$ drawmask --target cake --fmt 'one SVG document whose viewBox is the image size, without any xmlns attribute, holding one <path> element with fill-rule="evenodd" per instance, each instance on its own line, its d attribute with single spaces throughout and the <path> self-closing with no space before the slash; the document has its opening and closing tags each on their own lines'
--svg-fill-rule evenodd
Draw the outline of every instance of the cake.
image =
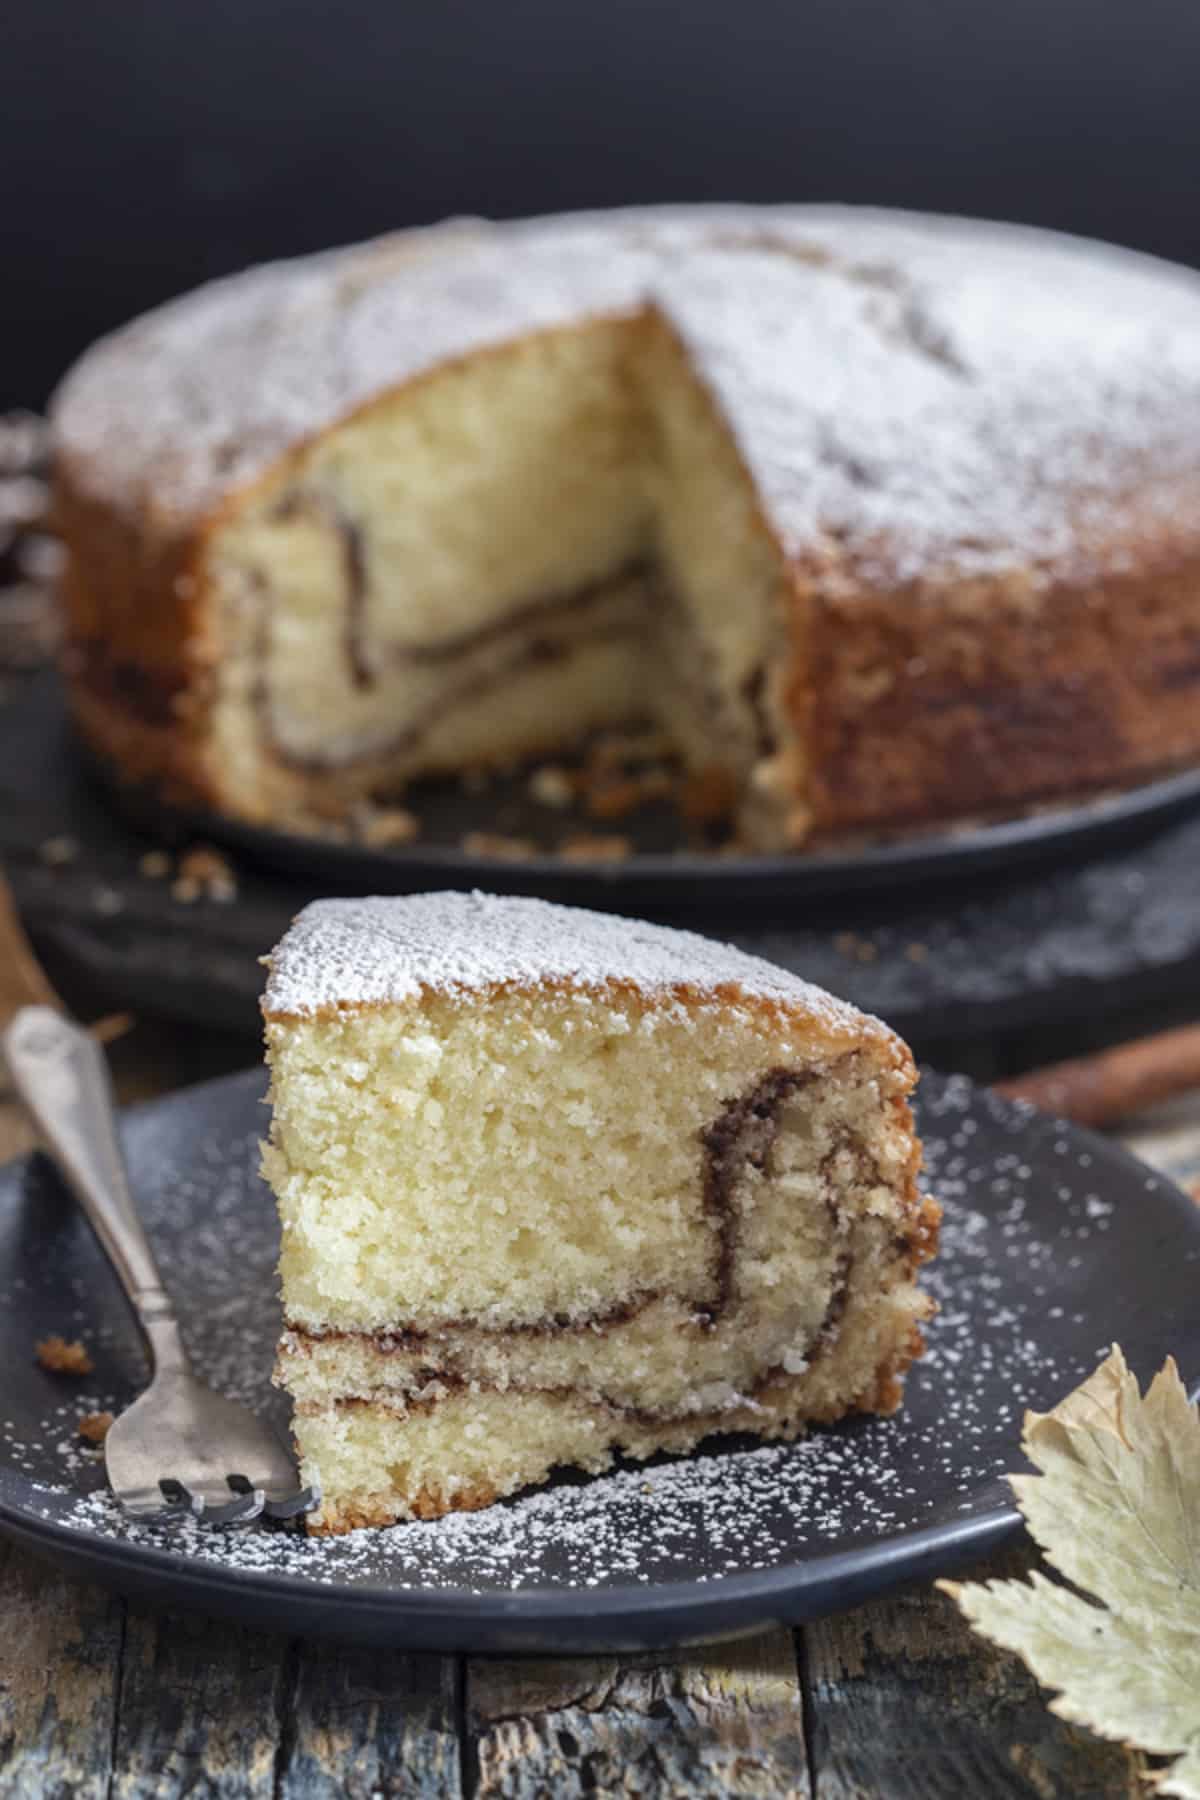
<svg viewBox="0 0 1200 1800">
<path fill-rule="evenodd" d="M 916 1078 L 909 1050 L 886 1026 L 765 962 L 689 933 L 527 899 L 436 892 L 413 897 L 317 901 L 300 914 L 271 958 L 264 1004 L 273 1114 L 263 1168 L 280 1205 L 283 1327 L 275 1379 L 290 1393 L 303 1476 L 323 1493 L 312 1527 L 326 1533 L 485 1506 L 567 1465 L 597 1472 L 619 1454 L 685 1451 L 714 1431 L 791 1439 L 809 1423 L 895 1409 L 930 1306 L 915 1278 L 936 1244 L 938 1209 L 915 1186 L 920 1154 L 907 1099 Z"/>
<path fill-rule="evenodd" d="M 418 780 L 550 752 L 597 729 L 649 719 L 697 778 L 728 792 L 744 842 L 767 848 L 1008 811 L 1181 767 L 1200 753 L 1200 278 L 1140 255 L 1032 230 L 846 208 L 648 209 L 496 225 L 464 220 L 246 272 L 168 304 L 92 348 L 66 379 L 53 406 L 71 696 L 80 727 L 110 768 L 178 803 L 293 829 L 339 819 Z"/>
</svg>

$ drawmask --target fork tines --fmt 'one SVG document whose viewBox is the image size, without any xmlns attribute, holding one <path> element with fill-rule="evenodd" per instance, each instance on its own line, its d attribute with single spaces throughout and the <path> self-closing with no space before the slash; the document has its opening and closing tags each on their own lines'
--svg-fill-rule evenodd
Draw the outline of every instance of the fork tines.
<svg viewBox="0 0 1200 1800">
<path fill-rule="evenodd" d="M 224 1488 L 212 1483 L 190 1488 L 173 1477 L 161 1477 L 156 1488 L 121 1492 L 117 1496 L 125 1512 L 144 1522 L 175 1523 L 192 1520 L 214 1525 L 249 1522 L 261 1516 L 283 1521 L 314 1509 L 320 1497 L 312 1487 L 273 1491 L 254 1487 L 247 1477 L 237 1473 L 226 1476 Z"/>
</svg>

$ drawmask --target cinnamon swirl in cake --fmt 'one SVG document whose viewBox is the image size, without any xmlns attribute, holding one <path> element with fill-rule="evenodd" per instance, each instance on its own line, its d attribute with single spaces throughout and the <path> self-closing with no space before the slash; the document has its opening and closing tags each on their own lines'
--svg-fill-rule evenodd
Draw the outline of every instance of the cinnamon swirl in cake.
<svg viewBox="0 0 1200 1800">
<path fill-rule="evenodd" d="M 66 380 L 54 408 L 72 699 L 82 730 L 113 768 L 176 799 L 259 821 L 303 825 L 394 793 L 417 778 L 545 752 L 600 726 L 655 720 L 696 775 L 720 775 L 746 841 L 765 846 L 982 814 L 1144 777 L 1200 756 L 1200 278 L 1145 257 L 1036 231 L 844 208 L 648 210 L 500 225 L 464 221 L 238 275 L 164 307 L 92 349 Z"/>
<path fill-rule="evenodd" d="M 273 956 L 264 1005 L 274 1114 L 264 1163 L 281 1215 L 284 1324 L 276 1377 L 291 1393 L 304 1476 L 324 1493 L 314 1528 L 329 1532 L 483 1506 L 566 1465 L 600 1471 L 615 1455 L 687 1450 L 713 1431 L 789 1439 L 811 1422 L 895 1408 L 929 1308 L 915 1275 L 936 1244 L 938 1210 L 916 1190 L 919 1153 L 907 1099 L 916 1078 L 908 1050 L 886 1027 L 777 968 L 691 934 L 524 899 L 443 893 L 415 897 L 317 902 L 302 913 Z"/>
</svg>

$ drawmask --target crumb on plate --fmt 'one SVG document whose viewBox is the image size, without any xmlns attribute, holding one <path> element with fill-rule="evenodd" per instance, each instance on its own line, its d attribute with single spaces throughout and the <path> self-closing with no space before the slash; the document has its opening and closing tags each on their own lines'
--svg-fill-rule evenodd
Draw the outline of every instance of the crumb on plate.
<svg viewBox="0 0 1200 1800">
<path fill-rule="evenodd" d="M 558 847 L 558 855 L 564 860 L 570 862 L 614 862 L 626 860 L 632 853 L 633 846 L 629 838 L 618 834 L 607 835 L 584 833 L 578 833 L 564 839 Z"/>
<path fill-rule="evenodd" d="M 680 810 L 684 818 L 696 822 L 717 821 L 728 817 L 734 809 L 736 794 L 734 779 L 728 771 L 715 766 L 695 771 L 684 780 L 680 796 Z"/>
<path fill-rule="evenodd" d="M 558 765 L 546 764 L 534 769 L 529 778 L 528 786 L 531 797 L 540 804 L 558 809 L 565 809 L 571 805 L 575 792 L 575 786 L 568 772 Z"/>
<path fill-rule="evenodd" d="M 519 860 L 537 855 L 537 846 L 531 839 L 481 831 L 473 831 L 465 834 L 461 841 L 461 848 L 468 855 L 494 858 L 502 860 Z"/>
<path fill-rule="evenodd" d="M 200 844 L 187 849 L 179 858 L 177 879 L 172 884 L 171 893 L 174 898 L 186 904 L 202 897 L 219 902 L 230 902 L 236 898 L 238 889 L 235 871 L 226 857 L 212 846 Z"/>
<path fill-rule="evenodd" d="M 48 838 L 39 845 L 39 856 L 46 865 L 52 867 L 66 866 L 77 859 L 79 852 L 79 846 L 76 839 L 64 834 Z"/>
<path fill-rule="evenodd" d="M 35 1343 L 35 1357 L 39 1365 L 51 1373 L 82 1376 L 92 1373 L 94 1366 L 91 1355 L 80 1340 L 67 1341 L 61 1335 L 53 1334 Z"/>
<path fill-rule="evenodd" d="M 421 827 L 419 818 L 408 809 L 399 807 L 372 807 L 361 812 L 355 821 L 356 834 L 366 846 L 380 848 L 408 844 L 419 838 Z"/>
</svg>

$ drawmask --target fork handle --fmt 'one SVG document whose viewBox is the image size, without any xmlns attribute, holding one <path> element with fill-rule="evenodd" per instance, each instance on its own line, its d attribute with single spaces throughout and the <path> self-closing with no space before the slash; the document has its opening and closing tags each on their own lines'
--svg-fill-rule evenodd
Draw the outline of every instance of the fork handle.
<svg viewBox="0 0 1200 1800">
<path fill-rule="evenodd" d="M 174 1311 L 135 1208 L 117 1132 L 112 1087 L 104 1051 L 86 1032 L 46 1005 L 20 1007 L 0 1039 L 0 1045 L 14 1086 L 32 1116 L 55 1163 L 75 1195 L 109 1259 L 143 1331 L 157 1368 L 185 1362 Z"/>
</svg>

